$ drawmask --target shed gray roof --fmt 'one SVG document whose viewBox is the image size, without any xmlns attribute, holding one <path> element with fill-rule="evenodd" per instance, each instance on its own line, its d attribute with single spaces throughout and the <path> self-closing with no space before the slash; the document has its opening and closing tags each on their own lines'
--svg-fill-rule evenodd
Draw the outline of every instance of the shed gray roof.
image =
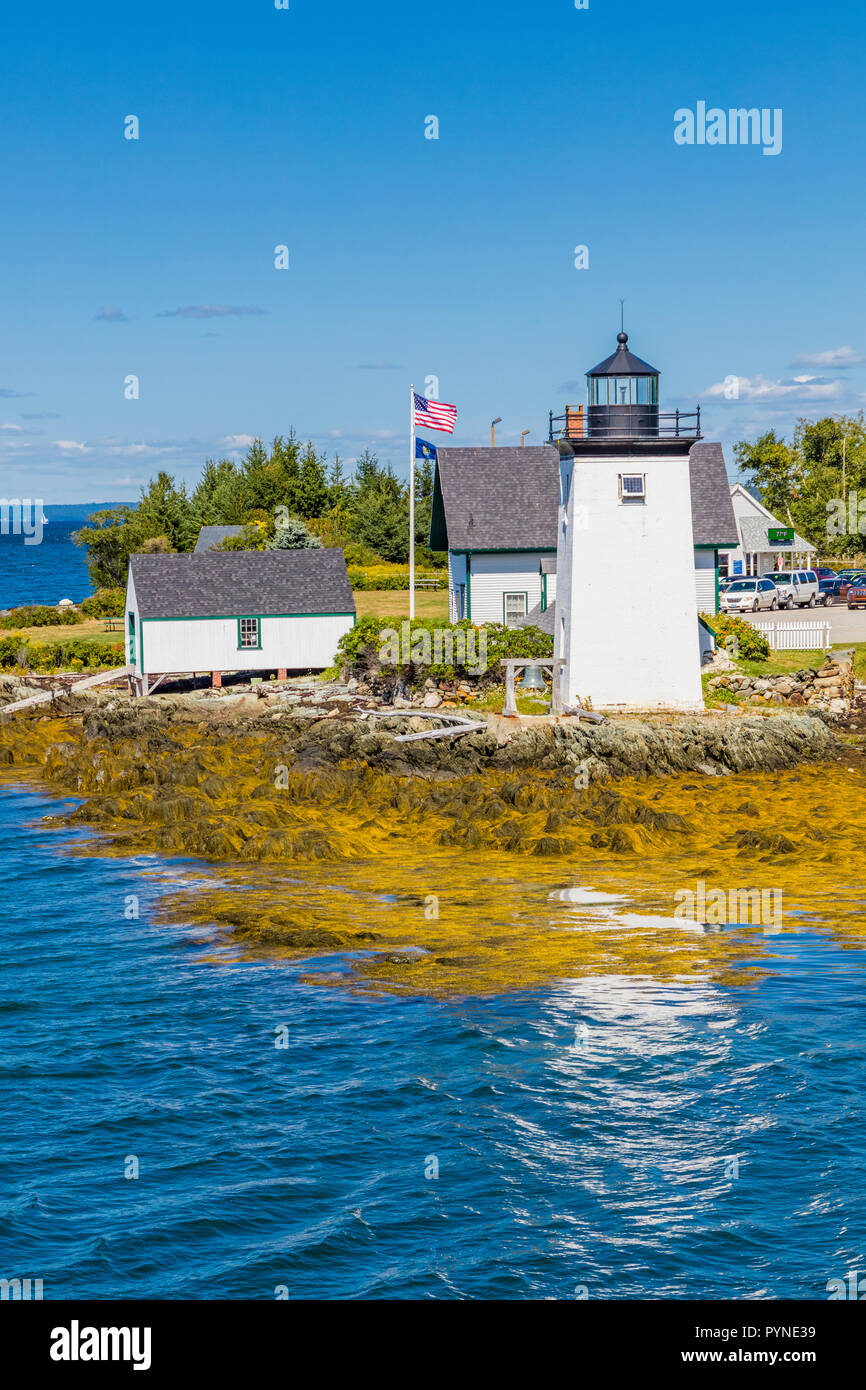
<svg viewBox="0 0 866 1390">
<path fill-rule="evenodd" d="M 195 547 L 195 553 L 209 550 L 222 541 L 240 534 L 243 529 L 241 525 L 232 525 L 228 526 L 201 526 Z"/>
<path fill-rule="evenodd" d="M 130 570 L 141 619 L 263 616 L 294 614 L 355 613 L 355 607 L 342 549 L 301 549 L 293 550 L 131 555 Z"/>
<path fill-rule="evenodd" d="M 490 448 L 438 448 L 431 526 L 432 549 L 469 550 L 556 550 L 559 494 L 559 452 L 554 446 Z M 694 545 L 737 545 L 737 530 L 721 444 L 698 442 L 690 450 L 690 479 Z"/>
<path fill-rule="evenodd" d="M 505 550 L 556 549 L 559 484 L 559 451 L 553 446 L 527 447 L 463 448 L 438 448 L 434 511 L 431 527 L 431 543 L 434 549 L 446 548 L 436 543 L 437 510 L 443 509 L 448 550 Z"/>
<path fill-rule="evenodd" d="M 690 480 L 692 511 L 693 539 L 695 546 L 720 546 L 737 544 L 737 527 L 731 499 L 722 446 L 715 442 L 697 442 L 690 449 Z"/>
<path fill-rule="evenodd" d="M 768 534 L 769 527 L 785 526 L 786 523 L 759 517 L 741 517 L 739 522 L 742 548 L 745 553 L 786 553 L 792 550 L 799 551 L 814 552 L 815 547 L 795 532 L 793 542 L 771 543 Z"/>
</svg>

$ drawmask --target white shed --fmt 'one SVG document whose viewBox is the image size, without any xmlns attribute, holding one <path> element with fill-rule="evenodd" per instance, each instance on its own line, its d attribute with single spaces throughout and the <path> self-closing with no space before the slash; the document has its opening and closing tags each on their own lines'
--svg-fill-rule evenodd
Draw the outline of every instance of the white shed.
<svg viewBox="0 0 866 1390">
<path fill-rule="evenodd" d="M 323 669 L 333 663 L 339 639 L 355 624 L 355 606 L 342 549 L 303 549 L 293 550 L 134 555 L 130 558 L 125 617 L 126 661 L 134 668 L 136 689 L 145 694 L 154 675 L 212 672 L 214 685 L 220 685 L 223 671 L 276 671 L 282 679 L 289 670 Z"/>
</svg>

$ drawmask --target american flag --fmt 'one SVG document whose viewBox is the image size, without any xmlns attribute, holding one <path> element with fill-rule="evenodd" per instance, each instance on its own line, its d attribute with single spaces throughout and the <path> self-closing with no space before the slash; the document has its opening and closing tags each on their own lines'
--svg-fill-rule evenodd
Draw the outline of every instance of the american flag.
<svg viewBox="0 0 866 1390">
<path fill-rule="evenodd" d="M 453 433 L 458 411 L 455 406 L 443 403 L 437 400 L 430 400 L 415 392 L 414 397 L 414 412 L 416 425 L 422 425 L 445 432 Z"/>
</svg>

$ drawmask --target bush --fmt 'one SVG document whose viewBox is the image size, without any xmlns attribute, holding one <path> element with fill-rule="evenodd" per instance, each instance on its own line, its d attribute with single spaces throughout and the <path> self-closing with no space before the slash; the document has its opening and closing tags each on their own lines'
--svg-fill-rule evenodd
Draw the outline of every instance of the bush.
<svg viewBox="0 0 866 1390">
<path fill-rule="evenodd" d="M 59 609 L 53 606 L 32 605 L 18 608 L 0 616 L 0 628 L 17 630 L 21 628 L 62 625 L 73 625 L 84 621 L 82 613 L 73 608 Z"/>
<path fill-rule="evenodd" d="M 101 670 L 125 664 L 125 654 L 123 644 L 107 646 L 93 640 L 84 638 L 75 638 L 45 643 L 37 643 L 30 640 L 12 636 L 0 639 L 0 671 L 25 670 L 50 672 L 72 670 Z"/>
<path fill-rule="evenodd" d="M 553 638 L 534 627 L 508 628 L 498 623 L 478 628 L 466 620 L 453 624 L 444 619 L 413 620 L 369 617 L 362 620 L 339 641 L 335 665 L 366 681 L 378 676 L 410 684 L 417 683 L 428 677 L 449 680 L 466 677 L 488 684 L 502 682 L 501 660 L 510 657 L 549 657 L 553 655 Z"/>
<path fill-rule="evenodd" d="M 762 660 L 768 658 L 770 650 L 768 640 L 751 624 L 744 619 L 726 614 L 701 614 L 706 624 L 713 630 L 718 646 L 725 648 L 733 658 L 745 660 Z"/>
<path fill-rule="evenodd" d="M 349 565 L 348 572 L 350 583 L 353 589 L 360 591 L 375 590 L 404 591 L 409 589 L 409 575 L 408 566 L 398 565 L 377 564 L 360 567 Z M 447 588 L 447 574 L 443 571 L 416 570 L 416 579 L 435 580 L 437 589 Z"/>
<path fill-rule="evenodd" d="M 97 592 L 85 599 L 81 605 L 81 610 L 88 618 L 99 618 L 120 617 L 124 615 L 126 591 L 121 588 L 99 588 Z"/>
</svg>

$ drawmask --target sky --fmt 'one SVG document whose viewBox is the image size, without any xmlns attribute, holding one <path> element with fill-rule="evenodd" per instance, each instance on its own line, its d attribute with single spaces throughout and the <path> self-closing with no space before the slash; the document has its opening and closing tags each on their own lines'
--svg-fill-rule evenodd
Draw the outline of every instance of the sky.
<svg viewBox="0 0 866 1390">
<path fill-rule="evenodd" d="M 254 0 L 70 4 L 50 1 L 6 9 L 0 99 L 5 196 L 0 226 L 0 496 L 39 496 L 48 504 L 132 499 L 159 468 L 193 484 L 206 457 L 241 457 L 251 438 L 295 432 L 348 463 L 368 447 L 407 475 L 409 388 L 438 378 L 438 396 L 459 408 L 455 436 L 433 435 L 434 443 L 485 444 L 497 415 L 497 443 L 545 442 L 548 412 L 584 400 L 584 373 L 615 349 L 622 298 L 630 349 L 660 369 L 662 409 L 703 407 L 705 437 L 722 440 L 732 475 L 734 442 L 772 428 L 789 435 L 798 417 L 860 410 L 866 399 L 862 65 L 866 12 L 846 0 L 827 9 L 799 0 L 734 0 L 714 7 L 612 0 L 421 4 Z M 781 110 L 781 152 L 765 155 L 762 144 L 677 144 L 675 112 L 705 108 Z M 288 246 L 289 269 L 275 268 L 276 247 Z M 588 268 L 575 268 L 575 247 L 588 248 Z"/>
</svg>

